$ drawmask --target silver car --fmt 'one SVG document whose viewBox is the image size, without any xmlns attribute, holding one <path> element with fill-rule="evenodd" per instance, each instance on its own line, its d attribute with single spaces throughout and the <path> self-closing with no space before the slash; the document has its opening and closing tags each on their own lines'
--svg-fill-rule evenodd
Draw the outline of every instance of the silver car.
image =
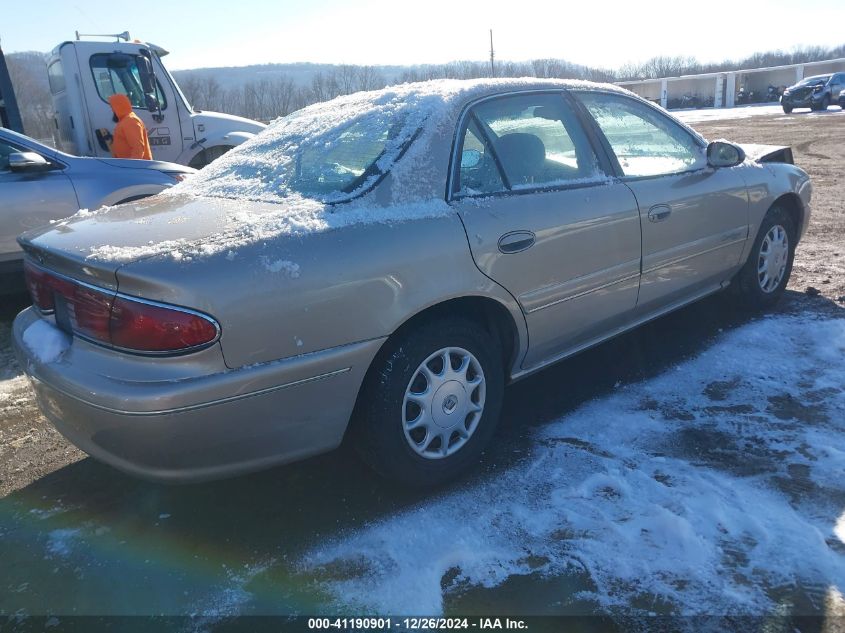
<svg viewBox="0 0 845 633">
<path fill-rule="evenodd" d="M 21 237 L 33 305 L 14 320 L 14 346 L 45 414 L 64 435 L 89 454 L 129 473 L 160 480 L 183 481 L 234 475 L 332 450 L 348 437 L 376 471 L 413 486 L 446 481 L 476 462 L 498 423 L 504 385 L 725 287 L 749 307 L 768 307 L 780 297 L 789 279 L 795 248 L 809 222 L 811 186 L 807 174 L 792 164 L 790 148 L 740 147 L 723 141 L 709 142 L 653 104 L 609 85 L 537 80 L 423 82 L 349 96 L 290 115 L 165 194 Z"/>
<path fill-rule="evenodd" d="M 84 158 L 69 155 L 48 147 L 30 138 L 4 128 L 0 128 L 0 290 L 13 288 L 21 277 L 23 255 L 16 241 L 17 236 L 25 231 L 44 226 L 53 221 L 73 215 L 80 209 L 95 209 L 105 205 L 112 205 L 153 195 L 173 185 L 196 170 L 180 165 L 156 161 Z"/>
</svg>

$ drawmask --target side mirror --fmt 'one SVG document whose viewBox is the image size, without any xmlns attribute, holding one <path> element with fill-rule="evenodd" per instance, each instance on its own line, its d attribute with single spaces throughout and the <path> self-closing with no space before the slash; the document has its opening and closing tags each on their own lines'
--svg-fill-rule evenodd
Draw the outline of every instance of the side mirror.
<svg viewBox="0 0 845 633">
<path fill-rule="evenodd" d="M 478 150 L 472 149 L 462 151 L 461 162 L 461 168 L 468 168 L 470 169 L 476 167 L 481 161 L 482 155 Z"/>
<path fill-rule="evenodd" d="M 159 101 L 155 95 L 150 93 L 145 93 L 145 98 L 147 109 L 151 112 L 157 112 L 160 107 Z"/>
<path fill-rule="evenodd" d="M 161 109 L 161 105 L 157 97 L 157 82 L 152 62 L 151 52 L 147 49 L 141 49 L 136 59 L 139 78 L 144 95 L 147 109 L 151 112 L 154 112 L 153 119 L 159 123 L 163 120 Z"/>
<path fill-rule="evenodd" d="M 139 79 L 143 90 L 147 95 L 155 94 L 155 83 L 154 74 L 151 61 L 146 55 L 142 54 L 137 57 L 137 66 L 139 75 Z"/>
<path fill-rule="evenodd" d="M 744 162 L 746 157 L 745 152 L 738 146 L 725 141 L 714 141 L 708 144 L 706 152 L 708 164 L 713 167 L 717 168 L 722 167 L 731 167 L 736 166 Z"/>
<path fill-rule="evenodd" d="M 43 169 L 49 166 L 49 162 L 42 156 L 34 152 L 14 152 L 8 155 L 9 167 L 12 171 L 25 171 Z"/>
</svg>

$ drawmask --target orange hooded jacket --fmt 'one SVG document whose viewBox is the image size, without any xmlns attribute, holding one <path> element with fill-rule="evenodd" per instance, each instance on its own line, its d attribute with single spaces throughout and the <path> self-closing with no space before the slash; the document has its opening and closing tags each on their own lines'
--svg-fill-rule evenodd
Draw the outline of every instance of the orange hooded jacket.
<svg viewBox="0 0 845 633">
<path fill-rule="evenodd" d="M 152 160 L 152 154 L 146 129 L 140 118 L 134 114 L 130 100 L 125 94 L 116 94 L 109 97 L 109 102 L 118 120 L 114 130 L 111 152 L 113 157 L 118 158 L 144 159 Z"/>
</svg>

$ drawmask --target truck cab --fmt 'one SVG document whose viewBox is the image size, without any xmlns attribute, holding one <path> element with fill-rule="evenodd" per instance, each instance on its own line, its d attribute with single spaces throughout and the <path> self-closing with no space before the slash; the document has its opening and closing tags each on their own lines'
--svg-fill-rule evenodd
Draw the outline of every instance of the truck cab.
<svg viewBox="0 0 845 633">
<path fill-rule="evenodd" d="M 167 51 L 155 45 L 138 41 L 82 41 L 78 40 L 64 42 L 53 49 L 47 63 L 48 78 L 55 111 L 59 149 L 75 155 L 110 157 L 108 146 L 98 133 L 99 129 L 113 130 L 115 124 L 108 97 L 119 92 L 128 96 L 135 112 L 146 126 L 154 159 L 184 164 L 198 169 L 263 130 L 265 126 L 259 122 L 227 114 L 194 110 L 174 79 L 161 62 Z M 128 40 L 128 32 L 120 36 Z"/>
</svg>

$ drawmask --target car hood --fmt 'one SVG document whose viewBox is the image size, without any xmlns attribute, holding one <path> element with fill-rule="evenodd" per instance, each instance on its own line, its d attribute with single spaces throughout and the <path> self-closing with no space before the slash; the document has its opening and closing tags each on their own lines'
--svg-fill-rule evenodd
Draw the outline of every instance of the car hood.
<svg viewBox="0 0 845 633">
<path fill-rule="evenodd" d="M 805 90 L 810 90 L 816 87 L 823 86 L 825 85 L 825 82 L 819 81 L 820 82 L 815 82 L 803 84 L 796 84 L 788 87 L 787 90 L 791 92 Z"/>
<path fill-rule="evenodd" d="M 153 160 L 123 159 L 113 158 L 93 158 L 88 160 L 93 160 L 114 167 L 130 169 L 149 169 L 166 172 L 189 173 L 193 173 L 197 170 L 187 166 L 163 161 Z"/>
<path fill-rule="evenodd" d="M 793 160 L 791 148 L 787 146 L 781 146 L 757 144 L 737 144 L 745 153 L 747 158 L 757 162 L 783 162 L 793 164 Z"/>
</svg>

